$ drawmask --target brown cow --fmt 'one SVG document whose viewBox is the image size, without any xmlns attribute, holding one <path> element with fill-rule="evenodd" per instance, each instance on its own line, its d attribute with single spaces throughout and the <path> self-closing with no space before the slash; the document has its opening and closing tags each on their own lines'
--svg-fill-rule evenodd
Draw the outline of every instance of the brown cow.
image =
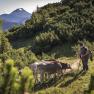
<svg viewBox="0 0 94 94">
<path fill-rule="evenodd" d="M 44 73 L 47 73 L 48 75 L 51 74 L 49 75 L 58 73 L 58 71 L 62 70 L 62 65 L 57 61 L 42 61 L 44 62 L 40 64 L 39 63 L 38 68 L 40 72 L 40 80 L 43 81 L 44 79 Z"/>
<path fill-rule="evenodd" d="M 49 61 L 42 61 L 44 62 L 40 64 L 39 63 L 38 68 L 40 72 L 40 80 L 43 81 L 44 79 L 44 73 L 46 73 L 50 75 L 53 74 L 55 74 L 55 77 L 57 73 L 58 74 L 61 75 L 62 71 L 62 70 L 71 69 L 70 65 L 66 63 L 64 63 L 54 60 L 55 61 L 51 60 L 53 61 L 49 60 L 51 61 L 47 60 Z M 61 74 L 59 74 L 59 73 L 60 73 Z"/>
</svg>

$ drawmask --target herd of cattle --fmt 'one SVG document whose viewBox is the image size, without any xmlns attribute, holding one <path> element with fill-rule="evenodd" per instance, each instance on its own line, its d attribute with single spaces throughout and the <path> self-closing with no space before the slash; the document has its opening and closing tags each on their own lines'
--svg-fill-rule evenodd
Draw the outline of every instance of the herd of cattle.
<svg viewBox="0 0 94 94">
<path fill-rule="evenodd" d="M 43 61 L 32 63 L 34 64 L 30 64 L 30 68 L 32 69 L 35 80 L 36 84 L 38 81 L 42 81 L 41 82 L 45 80 L 43 79 L 51 79 L 49 78 L 57 76 L 60 77 L 58 76 L 65 74 L 63 73 L 71 72 L 75 70 L 78 70 L 80 65 L 80 60 L 78 60 L 78 61 L 71 64 L 65 63 L 60 62 L 56 60 L 43 60 Z"/>
</svg>

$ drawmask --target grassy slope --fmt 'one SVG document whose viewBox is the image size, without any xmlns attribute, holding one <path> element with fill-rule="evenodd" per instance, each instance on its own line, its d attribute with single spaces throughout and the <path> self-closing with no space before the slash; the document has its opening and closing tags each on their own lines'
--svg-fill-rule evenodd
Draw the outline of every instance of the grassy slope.
<svg viewBox="0 0 94 94">
<path fill-rule="evenodd" d="M 57 81 L 52 86 L 42 90 L 37 90 L 39 91 L 33 94 L 90 94 L 90 93 L 88 93 L 90 86 L 92 87 L 91 75 L 94 71 L 93 68 L 94 70 L 94 63 L 93 65 L 94 60 L 93 62 L 89 62 L 89 71 L 85 74 L 78 74 L 80 73 L 76 71 L 76 72 L 65 76 L 64 79 L 62 78 Z M 55 54 L 55 58 L 59 60 L 60 61 L 67 63 L 72 63 L 77 61 L 77 58 L 73 55 L 75 55 L 73 50 L 73 46 L 71 45 L 65 44 L 67 45 L 63 44 L 65 45 L 55 47 L 50 51 L 52 52 L 45 53 L 50 55 L 51 55 L 51 56 Z M 27 47 L 31 45 L 31 41 L 33 40 L 26 40 L 24 41 L 17 41 L 15 44 L 16 48 L 23 47 Z M 94 93 L 91 93 L 91 94 L 94 94 Z M 91 91 L 93 92 L 93 90 Z"/>
<path fill-rule="evenodd" d="M 59 80 L 54 84 L 53 85 L 52 87 L 48 88 L 47 88 L 44 90 L 39 91 L 36 93 L 34 94 L 52 94 L 52 92 L 55 92 L 53 94 L 90 94 L 90 92 L 88 92 L 89 90 L 91 78 L 91 74 L 94 72 L 93 68 L 94 70 L 94 66 L 93 62 L 89 62 L 89 71 L 86 73 L 82 73 L 76 72 L 73 74 L 67 75 L 66 74 L 64 78 L 62 78 Z M 68 59 L 70 58 L 66 59 L 66 62 L 70 62 L 68 61 L 72 62 L 73 61 L 74 62 L 78 59 Z M 92 94 L 94 94 L 93 92 Z"/>
<path fill-rule="evenodd" d="M 80 73 L 76 71 L 75 73 L 71 74 L 65 76 L 64 79 L 62 78 L 57 81 L 52 86 L 42 90 L 40 90 L 36 93 L 33 94 L 64 94 L 62 93 L 66 94 L 90 94 L 90 93 L 88 93 L 90 85 L 91 86 L 92 86 L 91 79 L 91 75 L 94 71 L 93 68 L 94 70 L 94 66 L 93 62 L 89 62 L 89 71 L 85 74 L 78 74 Z M 46 53 L 51 55 L 55 54 L 55 58 L 56 58 L 60 61 L 67 63 L 72 63 L 77 61 L 77 59 L 74 55 L 73 46 L 67 44 L 67 45 L 58 46 L 53 48 L 51 51 L 51 52 Z M 17 41 L 15 44 L 16 48 L 23 47 L 27 47 L 31 45 L 31 40 L 27 40 L 23 41 Z M 91 93 L 91 94 L 94 94 L 94 93 Z M 93 90 L 91 91 L 93 92 Z"/>
<path fill-rule="evenodd" d="M 91 73 L 93 68 L 91 68 L 92 64 L 89 64 L 90 68 L 90 70 L 85 74 L 76 74 L 76 78 L 75 76 L 69 80 L 68 78 L 68 82 L 70 82 L 66 84 L 65 82 L 65 87 L 63 84 L 63 89 L 65 94 L 85 94 L 83 93 L 89 89 L 90 80 L 91 78 Z M 93 65 L 93 67 L 94 67 L 94 66 Z M 62 85 L 61 84 L 61 86 L 62 86 Z"/>
</svg>

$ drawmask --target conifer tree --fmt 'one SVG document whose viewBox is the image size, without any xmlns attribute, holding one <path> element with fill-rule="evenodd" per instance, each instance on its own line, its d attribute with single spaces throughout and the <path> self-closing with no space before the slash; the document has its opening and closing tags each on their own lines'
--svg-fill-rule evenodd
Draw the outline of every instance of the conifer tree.
<svg viewBox="0 0 94 94">
<path fill-rule="evenodd" d="M 2 34 L 1 39 L 1 51 L 2 55 L 3 53 L 11 50 L 12 48 L 12 47 L 8 40 L 5 36 L 5 35 Z"/>
</svg>

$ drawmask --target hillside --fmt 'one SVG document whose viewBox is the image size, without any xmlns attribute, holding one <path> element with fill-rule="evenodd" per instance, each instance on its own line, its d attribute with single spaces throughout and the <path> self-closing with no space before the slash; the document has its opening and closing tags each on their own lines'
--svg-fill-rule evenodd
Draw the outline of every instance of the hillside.
<svg viewBox="0 0 94 94">
<path fill-rule="evenodd" d="M 72 74 L 65 75 L 65 76 L 58 80 L 55 80 L 57 81 L 53 84 L 54 85 L 50 87 L 43 90 L 41 90 L 35 93 L 36 94 L 55 94 L 53 93 L 58 94 L 94 94 L 94 87 L 92 87 L 94 84 L 93 85 L 94 81 L 93 83 L 94 80 L 93 79 L 94 75 L 93 77 L 94 69 L 93 71 L 94 65 L 93 64 L 94 62 L 89 62 L 89 71 L 86 73 L 82 73 L 80 72 L 81 68 L 80 66 L 80 70 L 76 72 L 75 72 Z M 66 62 L 70 63 L 68 62 L 74 62 L 78 60 L 76 59 L 71 59 L 67 58 L 66 61 Z"/>
<path fill-rule="evenodd" d="M 44 52 L 45 52 L 50 49 L 57 45 L 60 45 L 64 43 L 75 43 L 79 40 L 83 40 L 94 41 L 94 6 L 93 1 L 89 0 L 71 0 L 69 1 L 63 0 L 62 4 L 61 2 L 52 4 L 49 4 L 45 6 L 40 8 L 38 6 L 36 13 L 35 11 L 32 15 L 32 18 L 29 20 L 27 20 L 25 26 L 21 26 L 18 28 L 12 28 L 9 32 L 11 33 L 9 34 L 8 32 L 8 38 L 12 41 L 16 40 L 15 41 L 31 39 L 33 41 L 32 46 L 33 47 L 32 50 L 37 53 Z M 66 1 L 66 3 L 63 2 Z"/>
<path fill-rule="evenodd" d="M 5 31 L 7 31 L 7 29 L 13 28 L 11 27 L 18 25 L 16 24 L 18 23 L 14 22 L 3 21 L 3 25 L 2 29 Z"/>
<path fill-rule="evenodd" d="M 37 11 L 32 13 L 32 17 L 31 19 L 26 21 L 25 24 L 20 26 L 11 28 L 8 32 L 1 32 L 0 30 L 0 94 L 94 94 L 94 60 L 92 61 L 89 60 L 89 69 L 86 73 L 82 73 L 81 71 L 82 67 L 82 63 L 80 62 L 81 66 L 80 66 L 79 70 L 73 70 L 69 73 L 64 75 L 59 78 L 55 78 L 47 80 L 43 81 L 45 82 L 35 84 L 35 80 L 34 77 L 33 72 L 30 67 L 30 64 L 41 61 L 42 60 L 56 60 L 65 63 L 72 64 L 78 61 L 79 46 L 78 42 L 83 42 L 92 52 L 94 57 L 94 1 L 92 0 L 61 0 L 61 2 L 56 3 L 47 5 L 42 7 L 37 7 Z"/>
</svg>

